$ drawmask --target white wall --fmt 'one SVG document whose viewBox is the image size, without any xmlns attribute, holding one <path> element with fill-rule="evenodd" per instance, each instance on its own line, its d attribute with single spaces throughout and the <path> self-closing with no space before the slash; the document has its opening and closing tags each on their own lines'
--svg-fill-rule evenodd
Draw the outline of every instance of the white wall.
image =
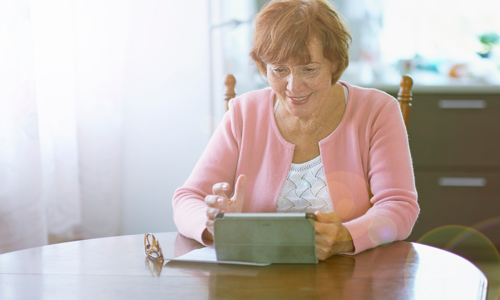
<svg viewBox="0 0 500 300">
<path fill-rule="evenodd" d="M 172 0 L 148 1 L 134 1 L 131 8 L 131 18 L 125 93 L 123 112 L 124 119 L 123 172 L 123 207 L 122 234 L 136 234 L 148 232 L 160 232 L 176 230 L 172 217 L 172 207 L 171 200 L 175 189 L 184 183 L 201 154 L 209 139 L 202 121 L 208 119 L 210 109 L 208 47 L 208 0 L 176 1 Z"/>
</svg>

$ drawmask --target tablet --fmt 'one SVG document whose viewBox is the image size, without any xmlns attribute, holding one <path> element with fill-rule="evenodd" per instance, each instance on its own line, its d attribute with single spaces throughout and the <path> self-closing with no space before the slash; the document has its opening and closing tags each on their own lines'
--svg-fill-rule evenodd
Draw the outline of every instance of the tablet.
<svg viewBox="0 0 500 300">
<path fill-rule="evenodd" d="M 315 247 L 315 231 L 314 226 L 315 214 L 309 213 L 217 213 L 214 224 L 214 244 L 218 261 L 235 261 L 259 263 L 294 263 L 309 264 L 318 262 Z"/>
</svg>

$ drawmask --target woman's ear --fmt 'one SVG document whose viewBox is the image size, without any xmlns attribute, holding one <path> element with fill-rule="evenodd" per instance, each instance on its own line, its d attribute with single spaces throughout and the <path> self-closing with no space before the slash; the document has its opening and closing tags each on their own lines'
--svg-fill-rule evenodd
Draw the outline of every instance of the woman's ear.
<svg viewBox="0 0 500 300">
<path fill-rule="evenodd" d="M 332 62 L 331 65 L 331 71 L 330 69 L 331 77 L 331 81 L 333 85 L 336 81 L 335 82 L 334 78 L 338 69 L 338 65 L 340 65 L 336 62 Z"/>
<path fill-rule="evenodd" d="M 334 75 L 338 69 L 338 63 L 336 62 L 331 62 L 331 72 L 333 77 L 333 73 Z"/>
</svg>

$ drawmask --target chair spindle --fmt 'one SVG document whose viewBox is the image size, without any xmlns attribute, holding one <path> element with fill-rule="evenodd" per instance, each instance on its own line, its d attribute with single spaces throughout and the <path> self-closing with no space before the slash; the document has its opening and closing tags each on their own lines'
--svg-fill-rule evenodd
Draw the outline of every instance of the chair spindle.
<svg viewBox="0 0 500 300">
<path fill-rule="evenodd" d="M 397 99 L 400 105 L 400 107 L 406 127 L 407 131 L 409 126 L 410 110 L 412 105 L 412 94 L 411 90 L 413 85 L 413 81 L 411 77 L 407 75 L 403 75 L 401 80 L 399 93 L 398 94 Z"/>
<path fill-rule="evenodd" d="M 228 104 L 231 99 L 235 97 L 236 97 L 235 87 L 236 83 L 236 80 L 234 76 L 230 74 L 228 74 L 224 77 L 225 93 L 224 91 L 225 99 L 224 97 L 225 105 L 225 111 L 228 111 Z"/>
</svg>

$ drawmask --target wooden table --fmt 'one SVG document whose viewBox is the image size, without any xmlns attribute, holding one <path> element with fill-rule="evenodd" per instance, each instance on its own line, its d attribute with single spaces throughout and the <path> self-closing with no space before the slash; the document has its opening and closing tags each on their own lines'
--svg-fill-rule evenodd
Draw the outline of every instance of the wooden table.
<svg viewBox="0 0 500 300">
<path fill-rule="evenodd" d="M 143 252 L 143 235 L 131 235 L 64 243 L 23 250 L 0 255 L 0 299 L 426 299 L 486 299 L 487 279 L 472 263 L 454 254 L 435 248 L 415 243 L 399 242 L 369 250 L 354 256 L 335 256 L 316 265 L 272 265 L 263 267 L 171 262 L 161 265 L 148 264 Z M 203 246 L 176 233 L 157 233 L 157 237 L 162 247 L 165 257 L 176 257 Z"/>
</svg>

